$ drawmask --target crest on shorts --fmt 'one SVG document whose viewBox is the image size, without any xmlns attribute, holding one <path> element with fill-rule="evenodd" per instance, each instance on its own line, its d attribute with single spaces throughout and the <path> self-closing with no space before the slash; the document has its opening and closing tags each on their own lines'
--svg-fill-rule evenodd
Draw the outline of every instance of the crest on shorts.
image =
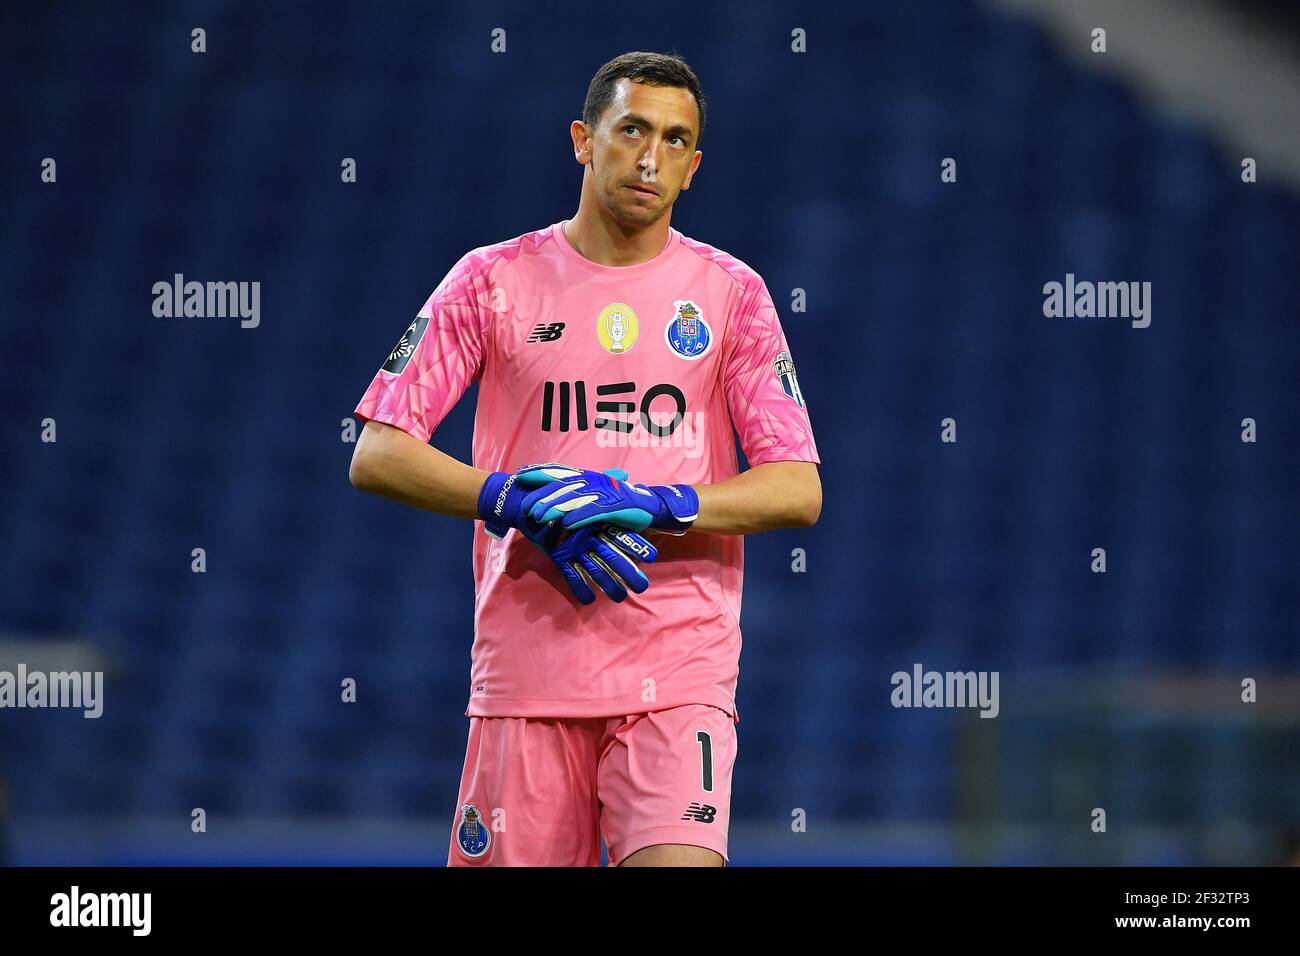
<svg viewBox="0 0 1300 956">
<path fill-rule="evenodd" d="M 691 300 L 674 300 L 675 316 L 666 327 L 665 334 L 667 344 L 674 353 L 685 359 L 692 360 L 700 358 L 708 352 L 713 342 L 713 334 L 710 326 L 705 320 L 701 309 Z"/>
<path fill-rule="evenodd" d="M 471 859 L 483 856 L 491 845 L 491 835 L 478 810 L 472 803 L 461 807 L 461 821 L 457 829 L 457 842 L 462 852 Z"/>
</svg>

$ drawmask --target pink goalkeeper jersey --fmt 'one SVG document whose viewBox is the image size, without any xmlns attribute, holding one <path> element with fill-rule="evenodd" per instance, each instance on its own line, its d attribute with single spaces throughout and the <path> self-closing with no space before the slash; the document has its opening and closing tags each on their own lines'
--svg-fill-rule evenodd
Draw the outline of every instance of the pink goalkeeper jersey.
<svg viewBox="0 0 1300 956">
<path fill-rule="evenodd" d="M 670 229 L 667 244 L 655 259 L 627 267 L 602 266 L 577 253 L 558 224 L 465 254 L 435 289 L 359 402 L 354 416 L 394 425 L 425 442 L 474 380 L 481 381 L 471 455 L 475 468 L 507 472 L 546 460 L 599 470 L 619 467 L 638 483 L 717 483 L 739 474 L 732 423 L 751 466 L 778 460 L 820 462 L 795 370 L 773 302 L 761 277 L 744 262 Z M 598 592 L 595 605 L 581 606 L 546 555 L 513 529 L 499 542 L 476 521 L 472 554 L 477 597 L 468 716 L 578 718 L 629 715 L 692 703 L 715 705 L 736 718 L 744 538 L 700 533 L 674 536 L 648 532 L 661 554 L 644 568 L 651 585 L 618 605 Z"/>
</svg>

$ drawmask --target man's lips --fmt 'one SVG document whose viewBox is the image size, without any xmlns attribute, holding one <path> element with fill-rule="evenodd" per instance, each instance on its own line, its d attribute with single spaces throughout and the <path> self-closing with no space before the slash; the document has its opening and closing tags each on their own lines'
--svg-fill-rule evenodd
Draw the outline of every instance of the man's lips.
<svg viewBox="0 0 1300 956">
<path fill-rule="evenodd" d="M 643 195 L 657 197 L 658 193 L 652 188 L 640 185 L 626 184 L 626 187 Z"/>
</svg>

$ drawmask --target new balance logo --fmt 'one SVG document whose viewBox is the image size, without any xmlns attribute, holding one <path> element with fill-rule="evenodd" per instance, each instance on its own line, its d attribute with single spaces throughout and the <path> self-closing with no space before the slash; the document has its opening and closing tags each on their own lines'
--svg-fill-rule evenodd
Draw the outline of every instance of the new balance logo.
<svg viewBox="0 0 1300 956">
<path fill-rule="evenodd" d="M 714 823 L 717 811 L 716 807 L 692 802 L 681 818 L 683 820 L 692 820 L 703 823 Z"/>
<path fill-rule="evenodd" d="M 548 342 L 557 340 L 560 338 L 565 327 L 565 323 L 561 322 L 546 324 L 540 324 L 536 325 L 527 342 L 531 343 L 536 342 Z"/>
</svg>

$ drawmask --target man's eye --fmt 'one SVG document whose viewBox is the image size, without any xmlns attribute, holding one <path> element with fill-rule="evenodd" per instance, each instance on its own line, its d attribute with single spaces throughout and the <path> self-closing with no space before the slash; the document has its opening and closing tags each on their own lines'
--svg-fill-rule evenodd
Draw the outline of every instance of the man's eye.
<svg viewBox="0 0 1300 956">
<path fill-rule="evenodd" d="M 685 143 L 683 138 L 679 136 L 675 136 L 670 139 L 680 142 L 684 147 Z"/>
<path fill-rule="evenodd" d="M 632 125 L 628 125 L 623 128 L 624 132 L 630 130 L 639 132 L 638 127 Z"/>
</svg>

